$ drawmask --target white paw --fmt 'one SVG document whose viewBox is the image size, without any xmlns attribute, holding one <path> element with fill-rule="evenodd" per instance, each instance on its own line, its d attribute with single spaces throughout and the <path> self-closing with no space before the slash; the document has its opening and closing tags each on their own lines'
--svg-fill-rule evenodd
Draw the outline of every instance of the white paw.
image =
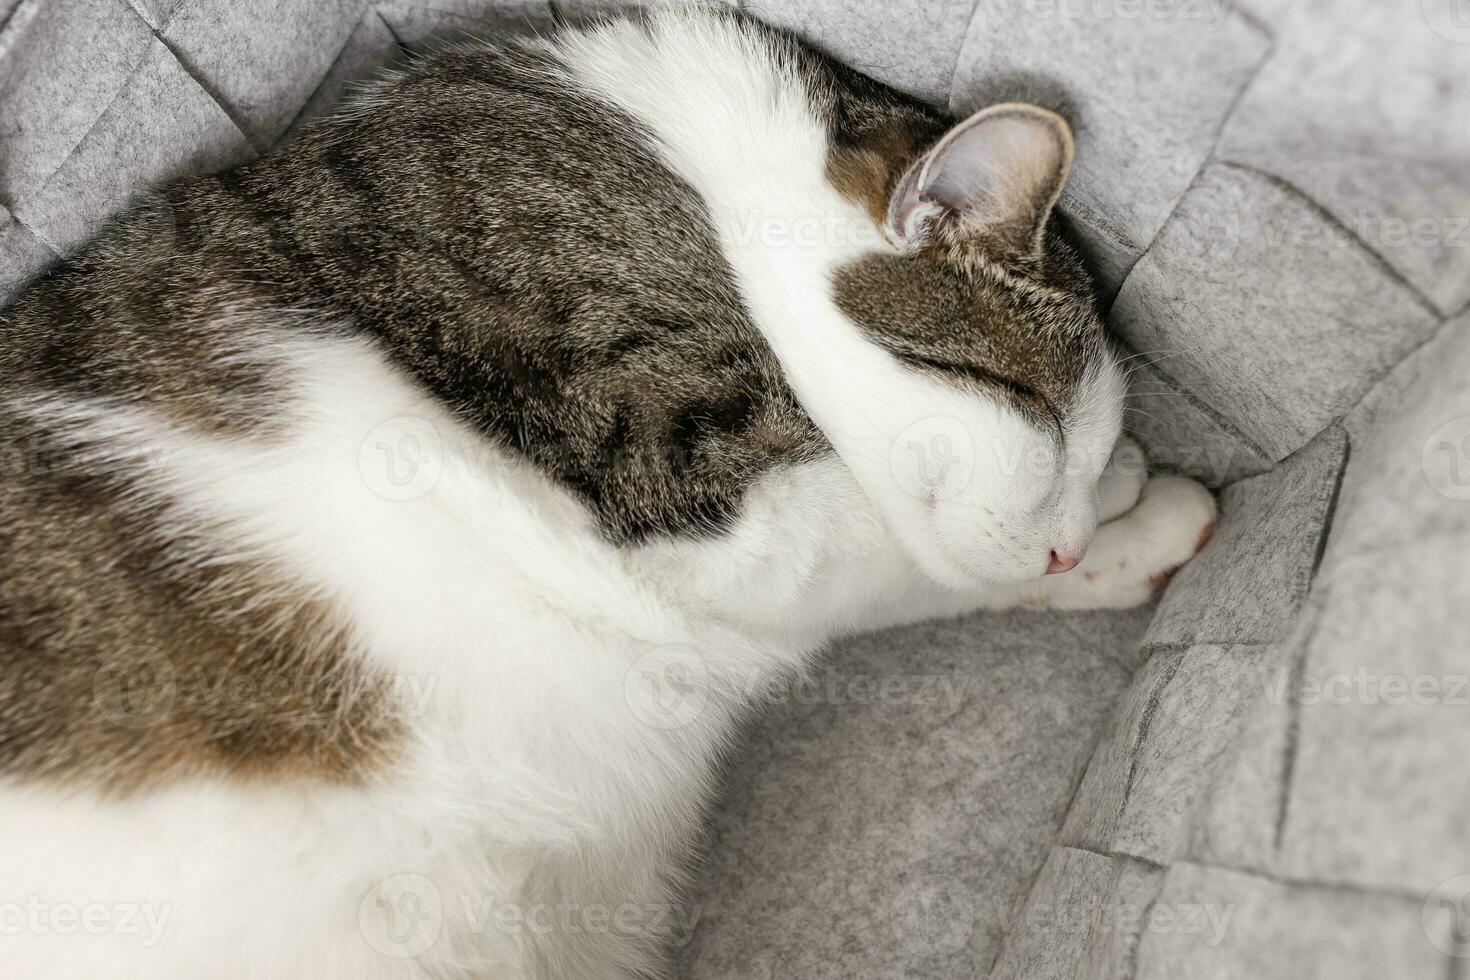
<svg viewBox="0 0 1470 980">
<path fill-rule="evenodd" d="M 1135 506 L 1147 478 L 1147 464 L 1145 454 L 1139 445 L 1130 437 L 1124 436 L 1116 446 L 1099 480 L 1099 523 L 1106 523 L 1119 517 Z"/>
<path fill-rule="evenodd" d="M 1139 605 L 1165 586 L 1173 572 L 1195 555 L 1208 541 L 1214 530 L 1216 508 L 1213 496 L 1202 484 L 1181 476 L 1157 476 L 1146 481 L 1135 506 L 1119 519 L 1100 526 L 1083 562 L 1067 573 L 1052 577 L 1056 583 L 1052 606 L 1076 608 L 1119 608 Z"/>
<path fill-rule="evenodd" d="M 1172 572 L 1198 553 L 1213 535 L 1217 511 L 1214 496 L 1199 482 L 1183 476 L 1160 476 L 1147 480 L 1133 513 L 1138 513 L 1138 522 L 1132 527 L 1135 544 L 1145 561 L 1154 565 L 1153 574 Z"/>
</svg>

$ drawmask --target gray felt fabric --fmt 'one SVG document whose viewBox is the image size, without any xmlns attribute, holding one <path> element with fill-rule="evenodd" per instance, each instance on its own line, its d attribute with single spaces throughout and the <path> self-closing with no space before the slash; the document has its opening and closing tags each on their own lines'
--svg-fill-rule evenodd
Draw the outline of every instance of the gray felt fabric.
<svg viewBox="0 0 1470 980">
<path fill-rule="evenodd" d="M 949 100 L 954 71 L 974 5 L 968 0 L 908 0 L 901 4 L 862 3 L 849 0 L 746 0 L 742 6 L 771 23 L 791 29 L 829 53 L 902 90 L 942 106 Z"/>
<path fill-rule="evenodd" d="M 9 212 L 0 207 L 0 303 L 32 276 L 58 259 L 57 255 L 27 228 L 14 219 Z"/>
<path fill-rule="evenodd" d="M 1467 474 L 1463 419 L 1470 415 L 1470 393 L 1465 386 L 1470 374 L 1470 316 L 1470 312 L 1446 322 L 1434 339 L 1412 355 L 1380 384 L 1346 420 L 1350 428 L 1357 428 L 1353 458 L 1346 472 L 1339 510 L 1344 520 L 1335 523 L 1328 540 L 1333 553 L 1354 553 L 1389 548 L 1408 540 L 1431 539 L 1452 532 L 1465 533 L 1470 515 L 1466 500 Z"/>
<path fill-rule="evenodd" d="M 183 65 L 230 110 L 255 147 L 265 149 L 283 131 L 314 89 L 351 29 L 358 4 L 353 0 L 314 0 L 310 4 L 289 0 L 232 0 L 228 5 L 206 0 L 177 0 L 160 31 L 160 36 Z M 313 43 L 298 43 L 308 37 Z"/>
<path fill-rule="evenodd" d="M 1233 870 L 1182 862 L 1171 866 L 1139 937 L 1134 980 L 1259 980 L 1377 980 L 1449 976 L 1449 966 L 1442 952 L 1428 940 L 1419 901 L 1401 896 L 1278 881 Z"/>
<path fill-rule="evenodd" d="M 1229 165 L 1211 165 L 1196 181 L 1128 280 L 1113 307 L 1113 323 L 1135 349 L 1176 355 L 1166 362 L 1173 377 L 1278 460 L 1300 447 L 1311 435 L 1353 406 L 1373 381 L 1433 331 L 1440 319 L 1421 297 L 1388 274 L 1381 260 L 1356 242 L 1336 240 L 1337 228 L 1298 192 L 1260 174 Z M 1302 288 L 1312 282 L 1332 282 L 1331 291 Z"/>
<path fill-rule="evenodd" d="M 1212 745 L 1220 753 L 1189 822 L 1184 852 L 1190 860 L 1214 866 L 1255 869 L 1273 875 L 1277 870 L 1277 843 L 1284 816 L 1285 790 L 1294 763 L 1295 711 L 1286 692 L 1295 677 L 1293 644 L 1284 642 L 1262 651 L 1256 663 L 1257 676 L 1246 678 L 1245 712 L 1233 739 Z"/>
<path fill-rule="evenodd" d="M 998 980 L 1067 980 L 1082 976 L 1131 977 L 1134 952 L 1145 918 L 1162 886 L 1162 867 L 1119 855 L 1109 855 L 1063 846 L 1052 847 L 1004 954 L 991 975 Z"/>
<path fill-rule="evenodd" d="M 58 5 L 25 0 L 12 10 L 0 36 L 0 49 L 5 56 L 0 68 L 0 202 L 15 212 L 57 171 L 142 64 L 154 40 L 148 26 L 131 8 L 114 0 L 76 0 Z"/>
<path fill-rule="evenodd" d="M 1147 634 L 1146 643 L 1179 644 L 1190 642 L 1271 642 L 1280 639 L 1305 597 L 1326 531 L 1326 519 L 1336 497 L 1347 452 L 1347 437 L 1341 427 L 1333 426 L 1269 473 L 1232 483 L 1219 496 L 1219 519 L 1215 536 L 1195 560 L 1178 572 Z M 1202 609 L 1195 598 L 1209 595 L 1212 601 Z"/>
<path fill-rule="evenodd" d="M 553 25 L 551 7 L 543 0 L 510 0 L 490 6 L 470 0 L 444 0 L 430 4 L 390 1 L 377 5 L 377 11 L 390 28 L 401 45 L 410 52 L 423 52 L 440 40 L 461 37 L 493 37 L 511 33 L 525 33 L 548 29 Z"/>
<path fill-rule="evenodd" d="M 1470 20 L 1461 8 L 1434 0 L 1413 4 L 1366 0 L 1300 0 L 1272 12 L 1279 44 L 1292 53 L 1267 64 L 1230 120 L 1217 152 L 1221 158 L 1246 164 L 1290 181 L 1373 249 L 1445 315 L 1463 308 L 1470 297 L 1470 177 L 1463 162 L 1470 151 L 1470 126 L 1465 125 L 1466 46 L 1470 41 Z"/>
<path fill-rule="evenodd" d="M 180 65 L 163 42 L 154 39 L 125 85 L 49 179 L 17 206 L 17 217 L 50 246 L 65 253 L 83 244 L 97 233 L 108 216 L 132 199 L 138 189 L 185 174 L 216 169 L 248 159 L 252 148 L 222 109 Z"/>
<path fill-rule="evenodd" d="M 1119 651 L 1131 658 L 1151 611 L 1146 609 L 1120 614 L 1077 614 L 1041 619 L 1025 612 L 985 615 L 858 638 L 843 644 L 804 683 L 784 692 L 754 729 L 728 775 L 725 799 L 712 827 L 710 855 L 692 899 L 702 927 L 684 953 L 686 976 L 735 980 L 836 980 L 873 976 L 962 976 L 988 969 L 1044 855 L 1113 702 L 1126 685 L 1133 663 L 1119 663 Z"/>
<path fill-rule="evenodd" d="M 1269 648 L 1252 645 L 1199 645 L 1156 651 L 1139 672 L 1092 759 L 1060 835 L 1063 843 L 1104 853 L 1123 854 L 1162 864 L 1181 856 L 1195 809 L 1211 778 L 1220 747 L 1234 739 L 1242 717 L 1259 688 L 1260 666 L 1269 656 Z"/>
<path fill-rule="evenodd" d="M 1470 562 L 1470 21 L 1457 0 L 745 0 L 745 6 L 881 79 L 958 113 L 1017 97 L 1064 110 L 1078 133 L 1077 163 L 1060 209 L 1098 272 L 1104 306 L 1135 371 L 1129 423 L 1157 466 L 1189 472 L 1222 490 L 1218 536 L 1154 606 L 1123 614 L 992 614 L 850 640 L 752 724 L 731 763 L 689 902 L 697 926 L 676 957 L 687 978 L 1107 978 L 1111 980 L 1338 977 L 1470 980 L 1470 769 Z M 87 239 L 108 216 L 160 181 L 249 159 L 293 137 L 379 68 L 448 36 L 531 31 L 618 8 L 618 0 L 0 0 L 0 301 Z"/>
<path fill-rule="evenodd" d="M 1270 455 L 1168 374 L 1169 361 L 1181 352 L 1145 351 L 1127 353 L 1125 363 L 1131 375 L 1127 419 L 1129 429 L 1145 445 L 1151 467 L 1191 475 L 1212 487 L 1221 487 L 1270 470 L 1274 464 Z"/>
</svg>

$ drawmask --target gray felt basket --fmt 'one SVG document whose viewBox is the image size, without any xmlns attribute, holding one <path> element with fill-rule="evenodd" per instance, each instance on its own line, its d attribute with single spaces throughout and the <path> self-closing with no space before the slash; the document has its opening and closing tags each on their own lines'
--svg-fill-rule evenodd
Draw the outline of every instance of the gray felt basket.
<svg viewBox="0 0 1470 980">
<path fill-rule="evenodd" d="M 1062 109 L 1077 127 L 1078 161 L 1062 210 L 1103 280 L 1114 332 L 1140 356 L 1132 425 L 1156 461 L 1223 487 L 1220 533 L 1155 606 L 1123 614 L 1010 613 L 918 626 L 846 642 L 816 674 L 816 696 L 783 698 L 751 726 L 711 825 L 707 859 L 689 901 L 695 927 L 680 951 L 682 970 L 701 980 L 867 980 L 871 978 L 1450 978 L 1470 978 L 1463 897 L 1470 875 L 1470 568 L 1470 8 L 1455 0 L 751 0 L 746 6 L 881 79 L 959 113 L 1018 96 Z M 0 298 L 81 244 L 143 188 L 266 153 L 338 103 L 352 82 L 440 35 L 536 30 L 606 8 L 579 0 L 0 0 Z"/>
</svg>

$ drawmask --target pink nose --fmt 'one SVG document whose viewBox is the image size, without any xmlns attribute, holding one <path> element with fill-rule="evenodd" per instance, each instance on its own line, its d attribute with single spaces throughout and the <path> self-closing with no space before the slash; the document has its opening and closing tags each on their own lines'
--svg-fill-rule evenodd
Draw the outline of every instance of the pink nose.
<svg viewBox="0 0 1470 980">
<path fill-rule="evenodd" d="M 1046 574 L 1054 574 L 1063 573 L 1075 567 L 1081 561 L 1082 555 L 1060 554 L 1054 550 L 1050 554 L 1050 560 Z"/>
</svg>

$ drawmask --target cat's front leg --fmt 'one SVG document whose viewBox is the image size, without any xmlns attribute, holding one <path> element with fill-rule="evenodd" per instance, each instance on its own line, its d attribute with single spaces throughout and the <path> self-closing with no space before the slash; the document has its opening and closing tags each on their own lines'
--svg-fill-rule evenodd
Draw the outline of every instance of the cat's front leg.
<svg viewBox="0 0 1470 980">
<path fill-rule="evenodd" d="M 1148 476 L 1146 455 L 1138 443 L 1128 436 L 1123 436 L 1115 447 L 1098 483 L 1099 508 L 1098 521 L 1100 525 L 1113 521 L 1129 511 L 1137 504 Z"/>
<path fill-rule="evenodd" d="M 1142 604 L 1166 584 L 1170 575 L 1199 551 L 1213 534 L 1216 511 L 1214 498 L 1204 485 L 1181 476 L 1159 476 L 1142 481 L 1136 504 L 1120 516 L 1099 526 L 1083 562 L 1069 572 L 1047 576 L 1022 588 L 1021 604 L 1064 609 L 1125 608 Z"/>
</svg>

